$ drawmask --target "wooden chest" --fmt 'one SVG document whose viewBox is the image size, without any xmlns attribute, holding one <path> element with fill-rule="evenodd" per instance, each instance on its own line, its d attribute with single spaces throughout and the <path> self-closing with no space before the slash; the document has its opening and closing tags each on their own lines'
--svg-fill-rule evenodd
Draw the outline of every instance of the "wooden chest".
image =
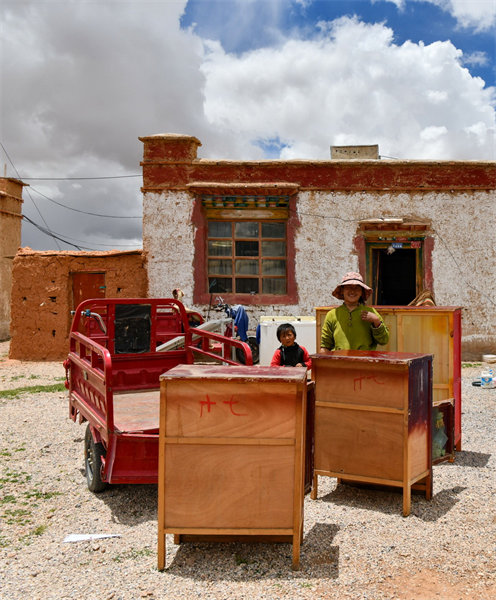
<svg viewBox="0 0 496 600">
<path fill-rule="evenodd" d="M 403 516 L 410 514 L 412 484 L 423 488 L 428 499 L 432 493 L 431 419 L 432 403 L 432 356 L 424 354 L 372 352 L 344 350 L 312 356 L 313 373 L 315 381 L 315 437 L 313 499 L 317 497 L 318 474 L 347 480 L 399 487 L 403 489 Z"/>
<path fill-rule="evenodd" d="M 380 346 L 378 350 L 389 352 L 403 352 L 424 353 L 433 354 L 433 405 L 438 406 L 447 402 L 454 406 L 454 427 L 455 439 L 448 442 L 461 452 L 461 316 L 462 308 L 455 306 L 418 307 L 410 306 L 374 306 L 385 321 L 390 333 L 388 345 Z M 316 307 L 316 326 L 317 348 L 320 347 L 321 330 L 326 314 L 333 307 Z"/>
<path fill-rule="evenodd" d="M 161 375 L 160 431 L 159 440 L 158 569 L 165 568 L 165 534 L 173 532 L 177 543 L 191 536 L 207 536 L 210 540 L 249 536 L 276 541 L 287 541 L 293 543 L 293 568 L 298 568 L 303 522 L 305 423 L 307 389 L 306 368 L 247 367 L 196 365 L 180 365 Z"/>
</svg>

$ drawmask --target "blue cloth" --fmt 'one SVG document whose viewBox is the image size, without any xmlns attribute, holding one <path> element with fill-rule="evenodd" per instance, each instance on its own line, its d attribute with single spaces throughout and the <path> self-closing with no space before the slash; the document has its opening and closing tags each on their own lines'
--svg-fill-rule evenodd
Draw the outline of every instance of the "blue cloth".
<svg viewBox="0 0 496 600">
<path fill-rule="evenodd" d="M 260 345 L 261 341 L 261 327 L 259 323 L 256 328 L 256 340 L 258 345 Z"/>
<path fill-rule="evenodd" d="M 242 305 L 236 305 L 231 308 L 231 316 L 234 320 L 234 325 L 237 329 L 238 334 L 242 342 L 246 342 L 248 338 L 247 334 L 249 322 L 249 319 L 245 309 Z"/>
</svg>

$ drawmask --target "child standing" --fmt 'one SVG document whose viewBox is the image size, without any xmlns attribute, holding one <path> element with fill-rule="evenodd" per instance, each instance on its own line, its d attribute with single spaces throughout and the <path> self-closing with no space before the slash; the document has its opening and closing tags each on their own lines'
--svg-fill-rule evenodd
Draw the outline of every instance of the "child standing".
<svg viewBox="0 0 496 600">
<path fill-rule="evenodd" d="M 308 351 L 303 346 L 299 346 L 296 342 L 296 331 L 293 325 L 289 323 L 282 323 L 277 330 L 277 339 L 281 342 L 281 346 L 276 350 L 271 361 L 270 366 L 285 366 L 300 367 L 305 366 L 311 369 L 311 360 Z"/>
</svg>

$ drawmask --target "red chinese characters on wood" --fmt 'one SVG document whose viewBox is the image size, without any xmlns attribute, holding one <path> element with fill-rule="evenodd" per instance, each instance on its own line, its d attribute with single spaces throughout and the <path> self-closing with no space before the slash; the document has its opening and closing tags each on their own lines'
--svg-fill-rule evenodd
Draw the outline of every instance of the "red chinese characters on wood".
<svg viewBox="0 0 496 600">
<path fill-rule="evenodd" d="M 207 393 L 206 400 L 199 400 L 200 408 L 200 417 L 203 417 L 204 414 L 211 413 L 213 406 L 217 405 L 217 402 L 212 401 Z M 229 400 L 225 400 L 220 404 L 228 405 L 230 410 L 231 414 L 235 416 L 247 416 L 247 413 L 236 412 L 234 405 L 239 404 L 241 401 L 235 400 L 233 395 Z M 205 408 L 205 413 L 203 412 Z"/>
<path fill-rule="evenodd" d="M 373 382 L 375 384 L 380 385 L 384 385 L 385 383 L 384 381 L 380 381 L 376 376 L 370 375 L 362 375 L 353 379 L 353 385 L 354 391 L 362 391 L 362 388 L 364 381 L 368 380 Z"/>
</svg>

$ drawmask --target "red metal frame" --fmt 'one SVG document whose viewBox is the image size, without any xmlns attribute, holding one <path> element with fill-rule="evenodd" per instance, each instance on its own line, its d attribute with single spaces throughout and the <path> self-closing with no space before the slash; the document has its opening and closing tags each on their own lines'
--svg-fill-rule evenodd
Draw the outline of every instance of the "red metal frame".
<svg viewBox="0 0 496 600">
<path fill-rule="evenodd" d="M 253 365 L 251 351 L 248 344 L 232 338 L 190 327 L 187 314 L 182 304 L 174 299 L 88 299 L 81 303 L 75 312 L 70 334 L 70 345 L 68 357 L 64 363 L 67 374 L 66 386 L 69 391 L 69 416 L 73 421 L 88 422 L 95 442 L 101 442 L 106 450 L 106 455 L 102 457 L 102 480 L 111 483 L 156 483 L 158 476 L 158 428 L 136 431 L 119 431 L 114 422 L 114 394 L 147 390 L 157 391 L 155 402 L 159 403 L 160 374 L 179 364 L 192 364 L 196 354 L 230 365 L 239 365 L 231 356 L 233 347 L 244 350 L 246 365 Z M 115 306 L 119 305 L 147 305 L 151 306 L 150 341 L 151 352 L 115 354 Z M 184 336 L 184 345 L 180 348 L 161 352 L 154 349 L 169 339 Z M 83 316 L 87 309 L 101 317 L 106 330 L 102 331 L 97 319 Z M 209 350 L 210 340 L 221 345 L 221 356 Z"/>
</svg>

